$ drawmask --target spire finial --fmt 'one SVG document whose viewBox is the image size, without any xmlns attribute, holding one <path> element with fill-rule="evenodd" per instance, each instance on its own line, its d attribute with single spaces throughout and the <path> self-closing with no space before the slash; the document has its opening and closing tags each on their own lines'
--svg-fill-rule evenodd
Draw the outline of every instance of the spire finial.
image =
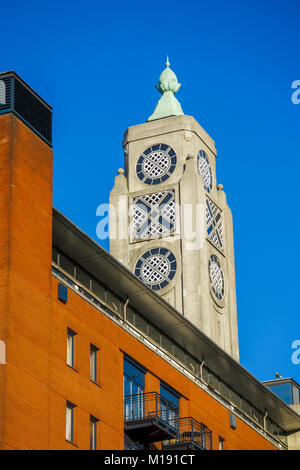
<svg viewBox="0 0 300 470">
<path fill-rule="evenodd" d="M 180 104 L 174 95 L 179 89 L 181 85 L 178 81 L 176 76 L 170 67 L 170 63 L 168 55 L 167 56 L 166 67 L 159 77 L 159 81 L 156 87 L 162 96 L 158 102 L 156 108 L 154 112 L 147 120 L 150 121 L 176 115 L 176 116 L 184 114 Z"/>
</svg>

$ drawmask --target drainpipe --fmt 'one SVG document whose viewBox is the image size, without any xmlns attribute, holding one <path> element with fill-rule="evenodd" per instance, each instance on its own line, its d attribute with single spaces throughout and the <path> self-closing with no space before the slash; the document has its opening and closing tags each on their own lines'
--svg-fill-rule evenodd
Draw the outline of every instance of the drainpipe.
<svg viewBox="0 0 300 470">
<path fill-rule="evenodd" d="M 268 414 L 267 409 L 266 411 L 263 419 L 264 426 L 264 430 L 266 433 L 266 421 Z"/>
<path fill-rule="evenodd" d="M 127 306 L 129 302 L 129 298 L 127 298 L 125 303 L 124 306 L 123 312 L 124 320 L 125 322 L 126 320 Z"/>
<path fill-rule="evenodd" d="M 203 360 L 200 365 L 200 377 L 202 382 L 202 374 L 203 376 L 202 372 L 203 366 L 205 362 L 204 360 Z"/>
</svg>

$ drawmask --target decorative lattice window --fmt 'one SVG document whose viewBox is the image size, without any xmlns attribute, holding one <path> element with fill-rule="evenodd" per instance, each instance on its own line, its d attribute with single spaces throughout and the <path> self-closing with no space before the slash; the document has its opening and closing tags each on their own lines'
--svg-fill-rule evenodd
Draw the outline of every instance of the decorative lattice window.
<svg viewBox="0 0 300 470">
<path fill-rule="evenodd" d="M 136 167 L 137 176 L 143 183 L 152 185 L 153 184 L 158 184 L 164 182 L 173 172 L 176 166 L 177 158 L 173 149 L 169 146 L 165 144 L 156 144 L 146 149 L 139 157 Z"/>
<path fill-rule="evenodd" d="M 173 278 L 176 272 L 177 263 L 174 254 L 166 248 L 161 247 L 159 248 L 154 248 L 145 252 L 137 261 L 134 270 L 136 276 L 145 284 L 154 290 L 158 290 L 167 286 Z"/>
<path fill-rule="evenodd" d="M 169 235 L 175 231 L 175 195 L 174 190 L 169 190 L 148 195 L 140 196 L 133 199 L 133 239 L 157 238 L 159 236 Z"/>
<path fill-rule="evenodd" d="M 221 209 L 214 204 L 211 200 L 207 198 L 206 201 L 206 214 L 207 234 L 209 239 L 219 248 L 223 250 L 224 246 L 223 220 L 222 213 Z"/>
<path fill-rule="evenodd" d="M 212 172 L 210 163 L 206 153 L 202 150 L 198 153 L 197 161 L 198 171 L 202 178 L 205 190 L 208 192 L 211 192 L 213 184 L 212 177 Z"/>
<path fill-rule="evenodd" d="M 211 255 L 209 261 L 209 275 L 211 286 L 211 288 L 214 294 L 218 300 L 223 300 L 225 292 L 225 287 L 224 276 L 220 261 L 216 255 Z"/>
</svg>

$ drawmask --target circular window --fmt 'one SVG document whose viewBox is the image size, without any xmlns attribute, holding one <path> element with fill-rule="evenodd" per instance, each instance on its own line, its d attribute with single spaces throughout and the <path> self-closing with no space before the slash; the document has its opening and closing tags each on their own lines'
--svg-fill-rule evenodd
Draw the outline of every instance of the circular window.
<svg viewBox="0 0 300 470">
<path fill-rule="evenodd" d="M 210 164 L 206 153 L 202 150 L 199 151 L 197 159 L 198 171 L 201 176 L 203 180 L 204 187 L 207 192 L 211 192 L 212 188 L 212 172 Z"/>
<path fill-rule="evenodd" d="M 223 300 L 225 292 L 225 287 L 224 276 L 222 268 L 219 260 L 216 255 L 211 255 L 209 261 L 209 274 L 211 286 L 211 288 L 214 294 L 218 300 Z"/>
<path fill-rule="evenodd" d="M 158 184 L 164 182 L 173 172 L 175 168 L 177 160 L 176 154 L 172 148 L 165 144 L 156 144 L 146 149 L 139 157 L 136 167 L 137 176 L 143 183 L 152 185 L 153 184 Z"/>
<path fill-rule="evenodd" d="M 154 248 L 147 251 L 140 257 L 136 263 L 134 271 L 136 276 L 146 285 L 154 290 L 158 290 L 167 286 L 173 278 L 175 274 L 177 265 L 175 257 L 171 251 L 165 248 Z"/>
</svg>

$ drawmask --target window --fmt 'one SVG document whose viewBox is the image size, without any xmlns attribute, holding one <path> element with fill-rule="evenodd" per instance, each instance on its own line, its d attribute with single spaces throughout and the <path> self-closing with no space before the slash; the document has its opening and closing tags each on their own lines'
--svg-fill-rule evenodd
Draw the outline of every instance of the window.
<svg viewBox="0 0 300 470">
<path fill-rule="evenodd" d="M 67 257 L 61 253 L 59 255 L 59 266 L 65 271 L 73 277 L 74 277 L 74 270 L 75 266 L 74 262 Z"/>
<path fill-rule="evenodd" d="M 179 395 L 174 391 L 161 384 L 160 389 L 160 393 L 162 400 L 160 406 L 161 418 L 166 421 L 167 421 L 169 425 L 175 428 L 179 427 L 178 426 L 179 410 Z"/>
<path fill-rule="evenodd" d="M 97 424 L 99 420 L 93 416 L 91 414 L 90 417 L 90 450 L 97 450 Z"/>
<path fill-rule="evenodd" d="M 60 300 L 63 304 L 67 303 L 68 299 L 68 289 L 64 284 L 60 283 L 58 283 L 58 300 Z"/>
<path fill-rule="evenodd" d="M 76 271 L 75 269 L 76 274 L 76 278 L 82 285 L 86 287 L 90 290 L 91 288 L 91 282 L 90 275 L 82 269 L 80 267 L 76 266 Z"/>
<path fill-rule="evenodd" d="M 224 450 L 224 445 L 225 439 L 223 439 L 220 435 L 219 438 L 219 450 Z"/>
<path fill-rule="evenodd" d="M 98 377 L 97 368 L 98 370 L 98 353 L 99 349 L 95 346 L 92 343 L 90 346 L 90 378 L 93 382 L 97 383 Z"/>
<path fill-rule="evenodd" d="M 288 383 L 271 384 L 268 388 L 275 394 L 283 401 L 288 404 L 292 404 L 293 403 L 292 396 L 292 390 L 291 383 L 287 382 Z"/>
<path fill-rule="evenodd" d="M 136 419 L 144 417 L 144 402 L 143 398 L 145 375 L 145 370 L 140 366 L 133 361 L 128 358 L 124 358 L 124 385 L 125 407 L 125 420 L 132 418 Z"/>
<path fill-rule="evenodd" d="M 72 367 L 74 367 L 75 361 L 75 339 L 76 333 L 72 330 L 69 328 L 68 327 L 67 334 L 67 364 Z"/>
<path fill-rule="evenodd" d="M 66 440 L 70 441 L 68 442 L 73 442 L 74 436 L 74 411 L 75 405 L 68 401 L 67 400 L 66 411 Z"/>
</svg>

